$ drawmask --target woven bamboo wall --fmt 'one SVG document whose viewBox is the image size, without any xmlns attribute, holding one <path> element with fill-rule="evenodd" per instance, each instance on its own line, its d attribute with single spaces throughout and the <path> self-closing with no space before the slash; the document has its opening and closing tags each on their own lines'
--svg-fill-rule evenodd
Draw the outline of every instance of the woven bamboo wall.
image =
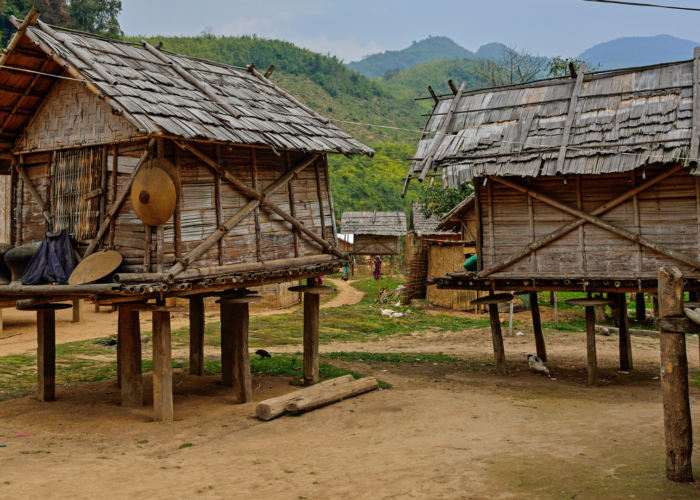
<svg viewBox="0 0 700 500">
<path fill-rule="evenodd" d="M 456 271 L 463 271 L 462 266 L 464 262 L 463 247 L 460 243 L 456 245 L 429 245 L 428 262 L 428 278 L 439 276 L 444 276 L 448 273 Z M 449 290 L 440 290 L 433 286 L 428 286 L 426 300 L 435 305 L 461 311 L 468 311 L 477 312 L 477 308 L 471 305 L 471 301 L 479 297 L 480 292 L 468 290 L 463 291 Z"/>
<path fill-rule="evenodd" d="M 20 143 L 20 150 L 37 149 L 43 150 L 83 144 L 95 144 L 126 140 L 143 135 L 125 119 L 112 113 L 112 108 L 78 82 L 70 80 L 60 80 L 52 89 L 43 108 L 37 114 Z"/>
<path fill-rule="evenodd" d="M 614 273 L 631 278 L 644 274 L 654 276 L 662 265 L 674 265 L 690 276 L 698 276 L 688 266 L 645 247 L 637 247 L 634 242 L 587 222 L 582 229 L 583 247 L 579 243 L 579 231 L 575 230 L 536 251 L 534 260 L 529 255 L 492 276 L 496 277 L 509 273 L 530 277 L 543 276 L 561 277 L 587 275 L 609 276 Z M 698 195 L 698 178 L 690 175 L 687 168 L 666 179 L 655 186 L 639 194 L 639 230 L 641 235 L 694 258 L 700 254 Z M 483 262 L 485 268 L 504 259 L 530 243 L 530 225 L 526 195 L 490 180 L 486 188 L 478 182 L 481 197 Z M 660 167 L 653 168 L 648 166 L 644 173 L 640 168 L 633 173 L 581 176 L 582 210 L 589 212 L 631 189 L 633 185 L 633 174 L 638 185 L 662 171 Z M 537 200 L 533 200 L 535 241 L 576 219 L 571 215 Z M 575 176 L 569 176 L 565 185 L 563 178 L 548 177 L 532 179 L 532 188 L 572 207 L 577 208 L 577 184 Z M 632 232 L 636 232 L 634 203 L 631 199 L 601 216 L 605 220 L 618 225 Z M 491 194 L 493 237 L 490 230 L 489 207 L 489 190 Z"/>
</svg>

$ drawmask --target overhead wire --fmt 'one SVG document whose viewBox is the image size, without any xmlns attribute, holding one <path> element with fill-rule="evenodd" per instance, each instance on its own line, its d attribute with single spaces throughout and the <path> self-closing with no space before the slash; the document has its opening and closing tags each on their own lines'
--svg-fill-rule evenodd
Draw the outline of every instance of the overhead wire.
<svg viewBox="0 0 700 500">
<path fill-rule="evenodd" d="M 76 81 L 83 82 L 84 80 L 58 75 L 36 71 L 23 68 L 8 66 L 0 66 L 0 70 L 18 71 L 23 72 L 34 74 L 61 79 Z"/>
<path fill-rule="evenodd" d="M 630 6 L 649 7 L 671 9 L 675 10 L 694 11 L 700 12 L 700 8 L 673 6 L 654 4 L 634 2 L 630 2 L 615 0 L 582 0 L 580 1 L 603 3 L 625 5 Z"/>
</svg>

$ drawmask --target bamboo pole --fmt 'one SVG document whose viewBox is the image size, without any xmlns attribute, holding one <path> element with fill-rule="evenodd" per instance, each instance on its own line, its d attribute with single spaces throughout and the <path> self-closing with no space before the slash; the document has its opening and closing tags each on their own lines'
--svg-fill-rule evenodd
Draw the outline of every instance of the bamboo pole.
<svg viewBox="0 0 700 500">
<path fill-rule="evenodd" d="M 156 262 L 157 266 L 156 273 L 162 274 L 164 270 L 165 259 L 164 256 L 164 246 L 165 248 L 164 239 L 164 225 L 160 224 L 156 229 L 156 240 L 157 248 L 156 246 L 157 258 Z"/>
<path fill-rule="evenodd" d="M 12 37 L 6 48 L 2 52 L 2 57 L 0 60 L 0 67 L 5 66 L 12 52 L 16 47 L 29 26 L 33 26 L 37 21 L 40 15 L 39 11 L 32 7 L 20 25 L 14 16 L 10 16 L 10 20 L 15 27 L 17 31 Z"/>
<path fill-rule="evenodd" d="M 118 164 L 119 146 L 118 144 L 114 144 L 112 149 L 113 159 L 111 182 L 111 206 L 116 202 L 117 195 L 118 173 Z M 113 249 L 114 248 L 116 221 L 114 220 L 110 220 L 109 233 L 109 247 Z"/>
<path fill-rule="evenodd" d="M 215 174 L 215 197 L 216 223 L 217 227 L 221 226 L 223 222 L 223 209 L 221 185 L 221 175 Z M 224 241 L 222 237 L 217 243 L 218 249 L 218 258 L 219 266 L 224 266 Z M 217 164 L 221 164 L 220 144 L 215 146 Z"/>
<path fill-rule="evenodd" d="M 534 206 L 533 199 L 525 194 L 528 206 L 529 230 L 529 241 L 530 245 L 534 244 L 535 240 L 535 229 Z M 531 269 L 532 273 L 537 272 L 537 259 L 536 252 L 534 251 L 530 254 L 531 260 Z M 532 179 L 530 175 L 527 178 L 527 183 L 528 189 L 531 185 Z"/>
<path fill-rule="evenodd" d="M 494 222 L 493 205 L 492 182 L 488 182 L 491 180 L 487 178 L 487 201 L 488 215 L 489 237 L 489 245 L 491 256 L 491 263 L 496 263 L 496 258 L 495 252 L 496 248 L 495 245 Z"/>
<path fill-rule="evenodd" d="M 638 194 L 632 197 L 633 202 L 634 220 L 635 233 L 641 236 L 641 231 L 640 212 Z M 642 247 L 639 242 L 635 243 L 637 254 L 637 269 L 640 273 L 643 269 L 643 260 Z M 636 187 L 637 181 L 637 174 L 636 170 L 632 170 L 631 175 L 632 187 Z M 582 227 L 578 230 L 582 231 Z"/>
<path fill-rule="evenodd" d="M 182 204 L 182 192 L 180 198 L 178 198 L 174 215 L 174 244 L 175 258 L 178 259 L 182 257 L 182 224 L 181 220 Z M 178 147 L 174 147 L 174 162 L 179 176 L 180 173 L 180 150 Z"/>
<path fill-rule="evenodd" d="M 143 273 L 150 274 L 151 272 L 152 246 L 152 227 L 149 225 L 145 225 L 145 247 L 144 258 Z"/>
<path fill-rule="evenodd" d="M 95 236 L 85 252 L 84 258 L 88 257 L 94 250 L 98 243 L 104 235 L 105 231 L 109 226 L 111 221 L 114 217 L 129 193 L 132 184 L 135 177 L 144 163 L 147 161 L 156 142 L 156 137 L 152 137 L 147 146 L 123 189 L 111 207 L 98 231 L 97 235 Z"/>
<path fill-rule="evenodd" d="M 294 193 L 293 184 L 293 177 L 287 184 L 290 206 L 290 213 L 292 217 L 297 218 L 296 213 L 295 197 Z M 299 257 L 299 233 L 294 227 L 293 229 L 294 251 L 295 257 Z M 287 171 L 291 171 L 291 163 L 289 151 L 285 151 L 286 163 Z M 700 226 L 700 218 L 699 220 L 699 228 Z M 700 236 L 700 229 L 699 231 L 699 238 Z"/>
<path fill-rule="evenodd" d="M 585 251 L 585 240 L 584 227 L 580 225 L 578 229 L 579 251 L 579 256 L 581 265 L 581 269 L 584 273 L 587 268 L 586 258 Z M 583 210 L 582 191 L 582 180 L 580 174 L 576 176 L 577 204 L 578 210 Z M 531 196 L 527 196 L 529 200 L 531 200 Z M 530 189 L 530 186 L 527 187 Z"/>
<path fill-rule="evenodd" d="M 663 393 L 663 405 L 665 436 L 666 466 L 666 476 L 669 480 L 679 482 L 693 482 L 693 475 L 691 458 L 693 449 L 693 433 L 689 397 L 688 366 L 685 335 L 666 331 L 660 327 L 661 369 L 661 378 Z M 659 312 L 660 318 L 684 316 L 683 303 L 683 278 L 681 272 L 675 268 L 661 267 L 658 277 L 658 292 Z"/>
<path fill-rule="evenodd" d="M 260 217 L 259 206 L 256 206 L 254 210 L 254 225 L 255 231 L 256 251 L 257 259 L 260 263 L 263 260 L 262 255 L 262 245 L 261 236 Z M 257 161 L 255 149 L 251 147 L 250 151 L 251 155 L 252 182 L 252 186 L 255 191 L 258 191 L 257 165 Z"/>
<path fill-rule="evenodd" d="M 322 238 L 327 241 L 325 218 L 320 178 L 319 159 L 317 159 L 314 163 L 317 195 L 319 207 L 320 219 L 321 220 Z"/>
</svg>

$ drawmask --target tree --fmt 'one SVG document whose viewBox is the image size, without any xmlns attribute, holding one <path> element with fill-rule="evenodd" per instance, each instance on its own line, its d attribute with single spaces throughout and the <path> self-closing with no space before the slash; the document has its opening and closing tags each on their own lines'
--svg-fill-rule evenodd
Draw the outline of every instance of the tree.
<svg viewBox="0 0 700 500">
<path fill-rule="evenodd" d="M 395 68 L 386 70 L 383 76 L 384 80 L 389 80 L 401 73 L 401 69 L 397 67 Z"/>
<path fill-rule="evenodd" d="M 420 188 L 419 195 L 419 203 L 424 217 L 429 218 L 433 216 L 440 218 L 449 212 L 473 193 L 473 188 L 471 184 L 467 183 L 461 185 L 456 189 L 444 189 L 439 183 L 435 183 L 432 187 L 427 183 L 423 183 Z"/>
<path fill-rule="evenodd" d="M 24 0 L 0 0 L 0 43 L 3 47 L 8 43 L 16 31 L 14 26 L 9 22 L 9 16 L 13 15 L 19 19 L 23 19 L 28 13 L 33 5 L 41 14 L 41 20 L 49 24 L 65 27 L 69 27 L 73 24 L 69 14 L 69 7 L 66 0 L 36 0 L 32 1 Z"/>
<path fill-rule="evenodd" d="M 70 7 L 70 15 L 75 23 L 76 29 L 91 33 L 98 34 L 115 38 L 123 35 L 117 18 L 122 11 L 122 5 L 120 0 L 71 0 Z"/>
<path fill-rule="evenodd" d="M 577 73 L 581 64 L 585 62 L 586 66 L 586 71 L 587 73 L 595 71 L 602 67 L 599 63 L 594 64 L 590 62 L 573 58 L 562 58 L 561 56 L 557 56 L 549 61 L 547 64 L 548 77 L 565 77 L 572 76 L 571 69 L 573 68 L 574 73 Z"/>
<path fill-rule="evenodd" d="M 539 56 L 530 52 L 526 49 L 518 49 L 516 45 L 511 45 L 503 48 L 500 58 L 492 59 L 481 59 L 476 62 L 474 69 L 475 73 L 482 77 L 494 86 L 501 86 L 525 83 L 536 79 L 545 68 L 548 59 Z"/>
</svg>

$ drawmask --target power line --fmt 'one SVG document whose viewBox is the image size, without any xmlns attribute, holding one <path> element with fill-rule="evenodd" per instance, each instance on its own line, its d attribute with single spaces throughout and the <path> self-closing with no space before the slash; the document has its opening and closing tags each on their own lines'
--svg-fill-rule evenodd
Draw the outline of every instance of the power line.
<svg viewBox="0 0 700 500">
<path fill-rule="evenodd" d="M 359 122 L 349 121 L 340 120 L 331 118 L 330 120 L 333 121 L 343 123 L 373 127 L 389 129 L 407 131 L 419 133 L 423 134 L 423 130 L 413 129 L 401 128 L 397 127 L 385 126 L 380 125 L 363 123 Z"/>
<path fill-rule="evenodd" d="M 679 10 L 691 11 L 695 11 L 700 12 L 700 8 L 683 7 L 662 5 L 643 3 L 633 2 L 629 2 L 613 0 L 580 0 L 582 1 L 604 3 L 626 5 L 631 6 L 650 7 L 670 9 Z"/>
</svg>

